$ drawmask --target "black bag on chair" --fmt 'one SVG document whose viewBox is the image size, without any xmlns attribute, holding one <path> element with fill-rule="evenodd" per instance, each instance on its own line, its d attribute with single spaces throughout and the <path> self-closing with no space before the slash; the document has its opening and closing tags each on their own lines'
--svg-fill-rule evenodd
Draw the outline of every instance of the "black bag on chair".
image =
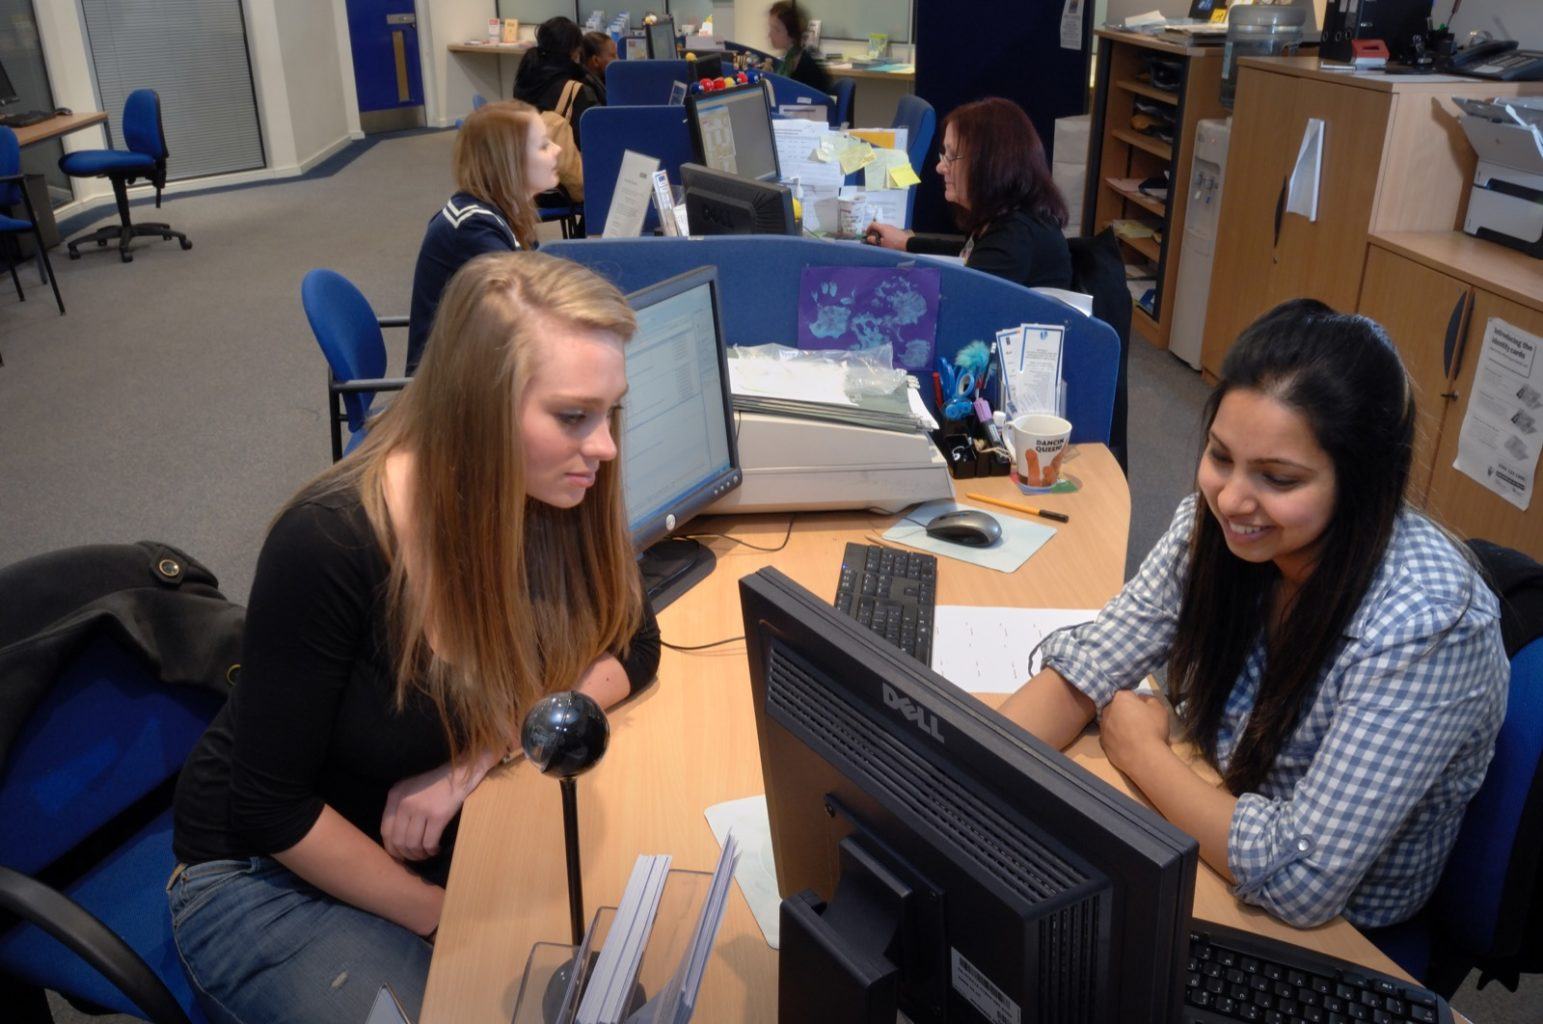
<svg viewBox="0 0 1543 1024">
<path fill-rule="evenodd" d="M 1128 477 L 1128 365 L 1132 304 L 1118 242 L 1112 229 L 1106 229 L 1095 236 L 1068 239 L 1073 271 L 1072 289 L 1093 297 L 1093 315 L 1115 330 L 1120 343 L 1114 407 L 1110 433 L 1110 449 Z"/>
</svg>

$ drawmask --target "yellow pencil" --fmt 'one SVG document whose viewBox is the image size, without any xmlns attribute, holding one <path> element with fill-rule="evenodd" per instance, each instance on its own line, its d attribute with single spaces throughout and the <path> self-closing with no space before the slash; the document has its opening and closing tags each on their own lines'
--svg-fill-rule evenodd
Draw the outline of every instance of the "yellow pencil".
<svg viewBox="0 0 1543 1024">
<path fill-rule="evenodd" d="M 967 498 L 1008 509 L 1033 515 L 1060 522 L 1069 522 L 1069 516 L 1063 513 L 1011 502 L 1005 501 L 982 494 L 973 492 L 965 494 Z"/>
</svg>

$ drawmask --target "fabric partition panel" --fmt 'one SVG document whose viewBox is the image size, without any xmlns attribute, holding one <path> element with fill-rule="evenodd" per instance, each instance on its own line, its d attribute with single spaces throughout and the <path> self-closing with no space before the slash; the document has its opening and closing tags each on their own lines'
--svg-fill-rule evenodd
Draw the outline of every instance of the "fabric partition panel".
<svg viewBox="0 0 1543 1024">
<path fill-rule="evenodd" d="M 587 109 L 581 117 L 581 134 L 587 143 L 583 151 L 585 191 L 584 211 L 589 231 L 597 233 L 603 230 L 624 154 L 629 150 L 657 158 L 673 185 L 680 185 L 679 164 L 695 160 L 684 106 L 606 106 Z M 651 202 L 642 229 L 646 236 L 658 226 L 657 215 Z"/>
<path fill-rule="evenodd" d="M 116 0 L 81 0 L 102 109 L 110 115 L 113 147 L 124 148 L 121 119 L 125 98 L 135 89 L 150 88 L 160 94 L 170 181 L 262 168 L 266 164 L 257 113 L 241 0 L 159 0 L 154 4 L 126 4 Z"/>
<path fill-rule="evenodd" d="M 684 60 L 615 60 L 605 68 L 607 105 L 616 107 L 645 105 L 662 106 L 668 103 L 674 82 L 687 83 L 689 74 L 688 62 Z"/>
</svg>

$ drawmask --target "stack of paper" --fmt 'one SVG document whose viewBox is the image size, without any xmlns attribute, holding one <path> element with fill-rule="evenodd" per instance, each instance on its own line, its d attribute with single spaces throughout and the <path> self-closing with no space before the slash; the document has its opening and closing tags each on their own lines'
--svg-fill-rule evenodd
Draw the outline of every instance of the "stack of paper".
<svg viewBox="0 0 1543 1024">
<path fill-rule="evenodd" d="M 612 925 L 589 978 L 576 1018 L 577 1024 L 620 1024 L 647 945 L 671 863 L 669 854 L 638 857 Z"/>
<path fill-rule="evenodd" d="M 906 375 L 903 385 L 888 395 L 864 394 L 860 401 L 850 396 L 847 387 L 847 369 L 838 362 L 737 357 L 732 350 L 728 365 L 734 407 L 738 410 L 851 424 L 908 433 L 925 426 L 925 409 L 918 397 L 913 401 L 915 378 Z"/>
<path fill-rule="evenodd" d="M 639 1024 L 645 1021 L 655 1024 L 684 1024 L 691 1019 L 709 957 L 726 908 L 728 893 L 739 858 L 738 840 L 731 834 L 725 842 L 709 886 L 704 905 L 679 966 L 658 996 L 635 1017 Z"/>
</svg>

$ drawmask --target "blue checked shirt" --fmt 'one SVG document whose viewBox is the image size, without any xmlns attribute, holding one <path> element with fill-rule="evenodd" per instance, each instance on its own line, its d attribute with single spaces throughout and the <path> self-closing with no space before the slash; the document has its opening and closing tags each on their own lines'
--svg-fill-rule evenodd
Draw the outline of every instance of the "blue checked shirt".
<svg viewBox="0 0 1543 1024">
<path fill-rule="evenodd" d="M 1298 727 L 1284 745 L 1259 791 L 1240 794 L 1228 831 L 1228 861 L 1238 896 L 1297 926 L 1313 926 L 1341 913 L 1360 928 L 1392 924 L 1412 916 L 1428 900 L 1451 850 L 1467 803 L 1482 782 L 1504 714 L 1509 671 L 1499 632 L 1497 600 L 1448 537 L 1417 512 L 1401 512 L 1386 554 L 1361 605 L 1345 630 L 1346 644 L 1325 673 Z M 1093 622 L 1054 633 L 1042 645 L 1043 660 L 1102 708 L 1118 690 L 1132 688 L 1167 660 L 1176 628 L 1197 495 L 1182 501 L 1170 527 L 1133 578 Z M 1218 759 L 1224 770 L 1252 710 L 1267 654 L 1262 637 L 1255 644 L 1227 702 L 1217 741 Z"/>
</svg>

